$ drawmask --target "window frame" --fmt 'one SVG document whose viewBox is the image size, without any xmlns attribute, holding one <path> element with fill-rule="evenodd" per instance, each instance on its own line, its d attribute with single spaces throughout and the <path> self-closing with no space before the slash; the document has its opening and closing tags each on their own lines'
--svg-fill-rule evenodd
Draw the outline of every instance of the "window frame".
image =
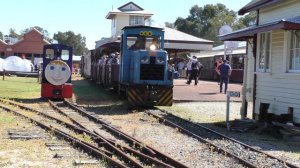
<svg viewBox="0 0 300 168">
<path fill-rule="evenodd" d="M 129 17 L 129 25 L 144 25 L 145 21 L 144 22 L 144 17 L 143 16 L 131 15 Z M 139 22 L 140 20 L 141 22 L 142 23 Z"/>
<path fill-rule="evenodd" d="M 256 68 L 258 72 L 266 73 L 270 73 L 271 72 L 271 68 L 272 48 L 271 46 L 272 42 L 272 32 L 270 31 L 266 32 L 260 33 L 258 35 L 257 45 L 258 44 L 257 56 L 258 56 Z M 267 55 L 268 52 L 268 61 L 266 65 L 266 61 L 264 59 L 263 66 L 264 67 L 260 67 L 261 61 L 261 55 L 263 54 L 265 55 L 265 59 Z M 262 40 L 263 37 L 266 40 L 268 40 L 268 42 L 265 42 L 265 43 Z M 264 44 L 264 46 L 262 46 L 262 44 L 263 42 Z M 267 39 L 268 38 L 270 39 Z"/>
<path fill-rule="evenodd" d="M 287 41 L 287 53 L 286 60 L 287 58 L 286 63 L 286 69 L 288 73 L 300 73 L 300 69 L 291 69 L 291 61 L 292 57 L 297 57 L 294 55 L 292 56 L 291 54 L 292 50 L 293 50 L 295 54 L 295 50 L 299 49 L 298 53 L 299 51 L 299 56 L 298 56 L 300 60 L 300 31 L 298 30 L 299 31 L 298 44 L 298 48 L 294 48 L 296 47 L 296 43 L 297 37 L 295 33 L 296 30 L 291 30 L 290 32 L 289 30 Z M 293 45 L 293 48 L 291 48 L 292 46 Z M 293 41 L 293 44 L 292 43 Z M 300 62 L 299 63 L 300 65 Z"/>
</svg>

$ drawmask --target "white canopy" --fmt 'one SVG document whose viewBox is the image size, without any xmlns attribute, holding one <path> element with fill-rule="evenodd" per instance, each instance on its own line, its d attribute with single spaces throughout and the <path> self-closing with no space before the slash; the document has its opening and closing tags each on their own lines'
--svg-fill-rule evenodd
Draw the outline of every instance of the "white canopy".
<svg viewBox="0 0 300 168">
<path fill-rule="evenodd" d="M 4 61 L 1 57 L 0 59 L 0 71 L 3 71 L 3 63 Z"/>
<path fill-rule="evenodd" d="M 18 71 L 31 72 L 31 70 L 33 66 L 31 62 L 29 60 L 23 59 L 17 56 L 10 56 L 6 58 L 3 63 L 3 69 L 4 69 L 8 71 Z"/>
</svg>

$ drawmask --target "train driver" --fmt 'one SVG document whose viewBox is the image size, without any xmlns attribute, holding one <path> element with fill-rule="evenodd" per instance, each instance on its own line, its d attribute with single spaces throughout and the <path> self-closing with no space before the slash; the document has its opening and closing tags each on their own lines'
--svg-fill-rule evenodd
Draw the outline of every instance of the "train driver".
<svg viewBox="0 0 300 168">
<path fill-rule="evenodd" d="M 154 39 L 153 37 L 151 44 L 150 42 L 149 49 L 152 50 L 158 50 L 159 48 L 158 39 L 156 36 Z"/>
<path fill-rule="evenodd" d="M 134 44 L 128 49 L 130 50 L 134 50 L 135 51 L 136 50 L 145 49 L 145 38 L 139 36 L 136 40 Z"/>
</svg>

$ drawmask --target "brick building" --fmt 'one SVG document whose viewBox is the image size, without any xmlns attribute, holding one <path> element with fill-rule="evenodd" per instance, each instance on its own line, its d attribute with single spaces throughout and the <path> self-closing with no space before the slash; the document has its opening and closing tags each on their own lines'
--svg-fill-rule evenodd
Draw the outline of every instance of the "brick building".
<svg viewBox="0 0 300 168">
<path fill-rule="evenodd" d="M 22 57 L 26 57 L 26 59 L 31 59 L 41 57 L 43 50 L 43 46 L 47 44 L 51 44 L 46 40 L 45 40 L 43 35 L 41 32 L 34 28 L 32 28 L 29 32 L 25 33 L 21 39 L 14 43 L 13 43 L 8 40 L 9 41 L 4 41 L 0 40 L 0 57 L 2 58 L 6 58 L 7 56 L 11 56 L 13 55 Z"/>
</svg>

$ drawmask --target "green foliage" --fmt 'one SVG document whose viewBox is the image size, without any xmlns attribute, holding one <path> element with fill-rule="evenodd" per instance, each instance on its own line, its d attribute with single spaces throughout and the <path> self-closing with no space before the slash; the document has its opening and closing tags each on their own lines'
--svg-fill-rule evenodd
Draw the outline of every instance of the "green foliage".
<svg viewBox="0 0 300 168">
<path fill-rule="evenodd" d="M 56 39 L 59 44 L 64 44 L 73 47 L 73 53 L 76 55 L 82 55 L 86 52 L 88 51 L 86 47 L 86 38 L 80 34 L 80 33 L 76 35 L 74 32 L 70 31 L 64 32 L 60 32 L 60 31 L 57 33 L 55 33 L 53 38 L 55 41 Z"/>
<path fill-rule="evenodd" d="M 174 24 L 175 23 L 165 22 L 165 26 L 170 28 L 174 28 L 175 27 Z"/>
<path fill-rule="evenodd" d="M 16 33 L 15 29 L 11 28 L 9 30 L 9 37 L 13 38 L 17 38 L 20 39 L 21 38 L 21 34 L 20 36 L 18 33 Z"/>
<path fill-rule="evenodd" d="M 177 29 L 186 33 L 199 37 L 211 40 L 215 42 L 214 45 L 216 46 L 222 44 L 218 37 L 220 27 L 224 25 L 229 25 L 235 29 L 243 27 L 247 27 L 255 19 L 256 15 L 252 13 L 250 16 L 246 16 L 239 19 L 237 18 L 237 14 L 233 10 L 229 10 L 225 5 L 219 3 L 215 5 L 209 4 L 202 7 L 197 6 L 199 5 L 194 5 L 190 10 L 190 15 L 185 19 L 180 17 L 176 19 L 175 23 L 174 23 Z"/>
<path fill-rule="evenodd" d="M 35 26 L 31 28 L 27 28 L 21 31 L 22 36 L 23 35 L 28 32 L 33 28 L 37 29 L 39 31 L 43 34 L 45 39 L 49 42 L 51 43 L 53 40 L 53 39 L 49 37 L 49 35 L 48 31 L 38 26 Z"/>
<path fill-rule="evenodd" d="M 233 30 L 237 30 L 248 27 L 255 24 L 256 22 L 256 17 L 257 15 L 255 11 L 253 11 L 249 13 L 243 17 L 240 17 L 237 22 L 233 25 Z"/>
<path fill-rule="evenodd" d="M 3 40 L 3 34 L 0 30 L 0 39 Z"/>
</svg>

